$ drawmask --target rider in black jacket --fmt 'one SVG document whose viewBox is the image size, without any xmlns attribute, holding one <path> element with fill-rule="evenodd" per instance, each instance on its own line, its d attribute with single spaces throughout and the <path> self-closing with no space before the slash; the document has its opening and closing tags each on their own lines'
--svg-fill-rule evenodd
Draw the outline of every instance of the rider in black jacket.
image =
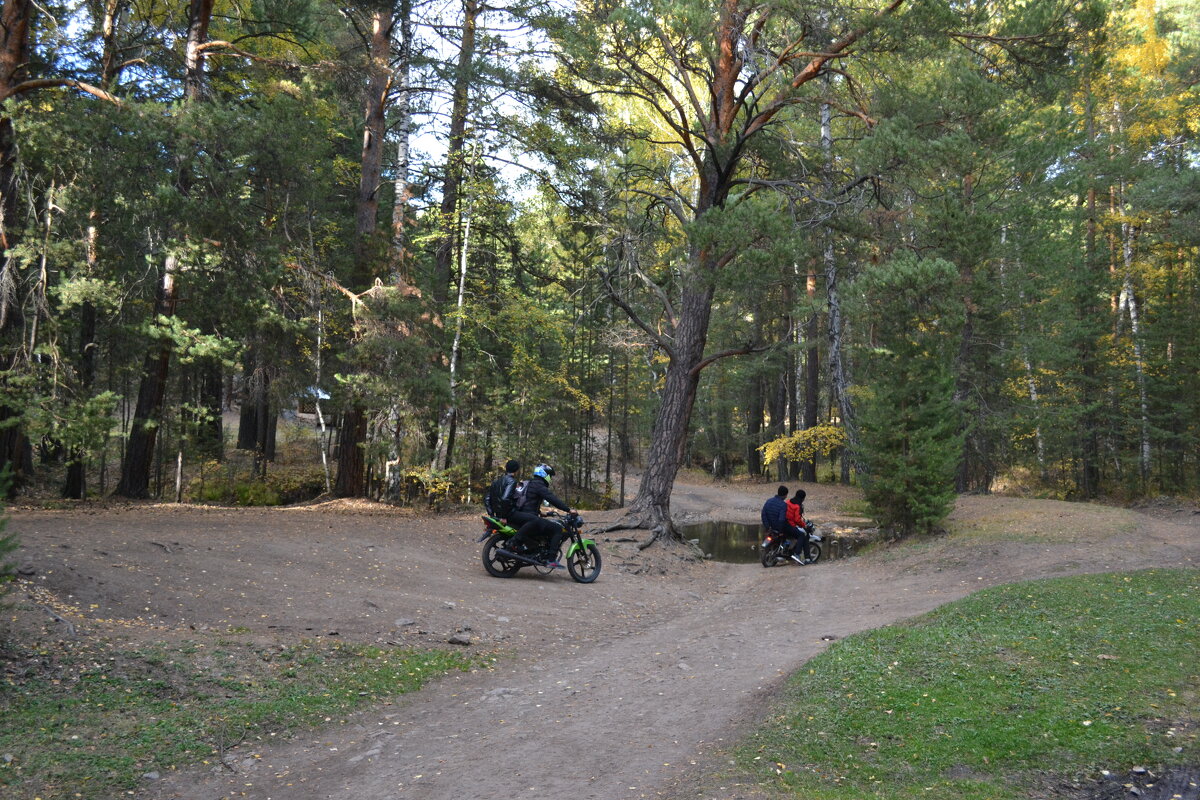
<svg viewBox="0 0 1200 800">
<path fill-rule="evenodd" d="M 552 492 L 549 486 L 549 480 L 554 474 L 553 467 L 543 464 L 535 468 L 526 488 L 523 503 L 511 512 L 508 519 L 511 526 L 521 525 L 507 547 L 518 553 L 531 541 L 542 539 L 550 539 L 549 562 L 554 563 L 564 535 L 564 528 L 556 522 L 541 517 L 540 512 L 543 502 L 568 513 L 572 513 L 572 509 Z"/>
</svg>

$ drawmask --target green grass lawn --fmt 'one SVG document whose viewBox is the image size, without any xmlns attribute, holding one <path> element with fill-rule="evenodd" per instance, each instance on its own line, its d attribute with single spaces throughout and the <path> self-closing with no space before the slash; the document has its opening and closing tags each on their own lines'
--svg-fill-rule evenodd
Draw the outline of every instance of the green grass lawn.
<svg viewBox="0 0 1200 800">
<path fill-rule="evenodd" d="M 1151 570 L 1134 573 L 1076 577 L 1019 584 L 987 590 L 904 624 L 846 638 L 815 659 L 790 680 L 779 712 L 737 752 L 737 764 L 753 782 L 775 787 L 780 795 L 816 800 L 855 800 L 866 798 L 949 800 L 1029 798 L 1053 780 L 1094 777 L 1104 770 L 1200 763 L 1197 732 L 1200 721 L 1200 573 L 1193 570 Z"/>
<path fill-rule="evenodd" d="M 155 645 L 131 651 L 100 641 L 55 652 L 46 650 L 24 654 L 21 667 L 2 676 L 0 691 L 0 796 L 18 798 L 107 798 L 143 783 L 145 774 L 200 763 L 217 763 L 227 749 L 243 742 L 252 754 L 254 745 L 315 725 L 339 721 L 352 711 L 415 690 L 430 679 L 451 670 L 468 669 L 474 661 L 460 654 L 307 641 L 287 647 L 264 648 L 233 638 Z"/>
</svg>

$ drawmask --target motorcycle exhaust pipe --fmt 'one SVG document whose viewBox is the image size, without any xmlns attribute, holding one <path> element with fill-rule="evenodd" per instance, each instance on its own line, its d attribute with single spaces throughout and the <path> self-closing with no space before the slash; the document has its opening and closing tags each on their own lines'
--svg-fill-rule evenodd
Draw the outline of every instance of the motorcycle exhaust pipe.
<svg viewBox="0 0 1200 800">
<path fill-rule="evenodd" d="M 549 566 L 546 562 L 530 558 L 526 556 L 501 548 L 497 548 L 496 552 L 503 555 L 523 562 L 530 565 L 537 566 Z"/>
</svg>

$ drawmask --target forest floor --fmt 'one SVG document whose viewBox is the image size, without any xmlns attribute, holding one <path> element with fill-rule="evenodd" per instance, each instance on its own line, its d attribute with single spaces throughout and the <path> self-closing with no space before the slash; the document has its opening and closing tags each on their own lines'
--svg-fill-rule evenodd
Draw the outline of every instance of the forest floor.
<svg viewBox="0 0 1200 800">
<path fill-rule="evenodd" d="M 991 496 L 960 497 L 950 523 L 957 535 L 876 547 L 869 555 L 774 569 L 698 560 L 685 547 L 637 546 L 645 530 L 600 534 L 604 570 L 594 585 L 575 584 L 563 570 L 546 577 L 524 570 L 510 580 L 488 577 L 479 560 L 480 519 L 474 514 L 430 515 L 345 500 L 272 510 L 160 505 L 78 507 L 70 510 L 11 509 L 9 531 L 19 534 L 24 577 L 13 594 L 34 600 L 51 627 L 70 623 L 70 635 L 154 640 L 232 629 L 271 646 L 305 637 L 443 648 L 455 634 L 469 638 L 468 652 L 496 656 L 495 668 L 450 674 L 412 695 L 283 741 L 242 741 L 218 763 L 172 771 L 147 781 L 137 795 L 148 800 L 420 798 L 426 800 L 571 798 L 605 800 L 761 797 L 756 787 L 728 780 L 726 749 L 765 714 L 785 677 L 838 638 L 909 618 L 986 587 L 1028 579 L 1149 567 L 1200 566 L 1200 511 L 1166 502 L 1135 509 Z M 671 501 L 676 521 L 722 520 L 752 522 L 773 486 L 680 482 Z M 841 513 L 857 498 L 851 489 L 807 484 L 809 517 L 825 525 L 866 525 Z M 590 527 L 618 518 L 613 511 L 585 514 Z"/>
</svg>

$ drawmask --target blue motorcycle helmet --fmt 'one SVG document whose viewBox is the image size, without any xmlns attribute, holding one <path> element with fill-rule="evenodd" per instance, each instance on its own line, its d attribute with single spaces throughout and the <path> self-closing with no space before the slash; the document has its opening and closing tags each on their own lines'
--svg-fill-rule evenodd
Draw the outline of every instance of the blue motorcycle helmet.
<svg viewBox="0 0 1200 800">
<path fill-rule="evenodd" d="M 541 464 L 534 469 L 533 474 L 534 476 L 543 478 L 548 481 L 555 475 L 553 467 L 547 464 Z"/>
</svg>

